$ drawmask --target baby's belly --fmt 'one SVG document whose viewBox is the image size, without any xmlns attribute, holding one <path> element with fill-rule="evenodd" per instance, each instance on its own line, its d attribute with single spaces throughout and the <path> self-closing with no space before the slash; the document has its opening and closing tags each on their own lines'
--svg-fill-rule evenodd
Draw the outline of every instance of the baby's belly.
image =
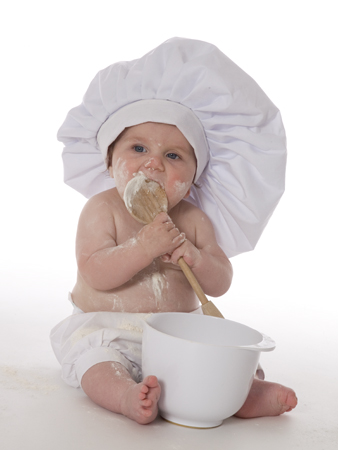
<svg viewBox="0 0 338 450">
<path fill-rule="evenodd" d="M 72 297 L 75 304 L 84 312 L 104 311 L 125 312 L 141 313 L 170 312 L 190 312 L 198 308 L 199 302 L 193 290 L 183 274 L 180 270 L 175 268 L 139 274 L 127 283 L 116 289 L 109 291 L 99 291 L 92 288 L 83 280 L 80 274 L 72 293 Z"/>
</svg>

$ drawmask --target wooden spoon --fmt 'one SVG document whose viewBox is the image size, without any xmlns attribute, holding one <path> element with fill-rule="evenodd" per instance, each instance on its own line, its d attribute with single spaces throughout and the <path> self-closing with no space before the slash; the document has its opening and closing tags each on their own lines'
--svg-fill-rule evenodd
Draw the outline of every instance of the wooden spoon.
<svg viewBox="0 0 338 450">
<path fill-rule="evenodd" d="M 146 224 L 151 223 L 160 212 L 167 212 L 168 208 L 168 203 L 165 191 L 161 187 L 157 182 L 147 179 L 145 175 L 140 172 L 128 182 L 124 194 L 124 201 L 127 209 L 134 218 L 141 223 Z M 202 304 L 203 314 L 217 317 L 224 318 L 222 314 L 212 302 L 208 300 L 196 278 L 187 263 L 186 263 L 182 257 L 178 259 L 178 263 L 197 296 Z"/>
</svg>

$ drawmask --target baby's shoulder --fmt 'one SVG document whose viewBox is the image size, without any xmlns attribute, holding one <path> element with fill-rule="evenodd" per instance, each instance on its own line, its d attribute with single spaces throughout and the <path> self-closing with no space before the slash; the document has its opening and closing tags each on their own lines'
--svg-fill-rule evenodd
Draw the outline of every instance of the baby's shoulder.
<svg viewBox="0 0 338 450">
<path fill-rule="evenodd" d="M 180 210 L 178 214 L 183 215 L 189 217 L 207 217 L 205 213 L 199 208 L 192 203 L 186 200 L 182 200 L 179 205 Z"/>
<path fill-rule="evenodd" d="M 104 215 L 104 216 L 113 214 L 114 211 L 116 211 L 116 208 L 119 203 L 119 197 L 116 189 L 115 188 L 104 191 L 93 196 L 86 202 L 82 211 L 81 216 L 88 217 L 88 216 L 97 217 Z"/>
<path fill-rule="evenodd" d="M 206 224 L 210 223 L 208 216 L 199 208 L 186 200 L 182 200 L 176 207 L 172 217 L 174 222 L 176 223 L 175 220 L 181 222 L 188 223 L 196 225 L 204 223 Z"/>
<path fill-rule="evenodd" d="M 113 205 L 119 201 L 119 196 L 115 187 L 111 189 L 107 190 L 99 193 L 95 195 L 88 199 L 85 205 L 85 208 L 92 209 L 90 208 L 105 207 L 109 207 Z"/>
</svg>

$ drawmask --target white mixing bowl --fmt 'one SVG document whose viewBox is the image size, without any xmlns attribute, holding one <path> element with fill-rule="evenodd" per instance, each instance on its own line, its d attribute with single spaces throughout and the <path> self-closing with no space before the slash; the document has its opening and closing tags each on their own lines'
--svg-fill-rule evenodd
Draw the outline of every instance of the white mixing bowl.
<svg viewBox="0 0 338 450">
<path fill-rule="evenodd" d="M 154 375 L 158 377 L 162 390 L 159 405 L 160 415 L 168 421 L 187 426 L 201 428 L 219 427 L 223 420 L 235 414 L 245 402 L 257 368 L 261 351 L 272 351 L 276 344 L 268 337 L 251 328 L 236 322 L 204 315 L 181 313 L 157 313 L 147 318 L 143 335 L 142 366 L 143 376 Z"/>
</svg>

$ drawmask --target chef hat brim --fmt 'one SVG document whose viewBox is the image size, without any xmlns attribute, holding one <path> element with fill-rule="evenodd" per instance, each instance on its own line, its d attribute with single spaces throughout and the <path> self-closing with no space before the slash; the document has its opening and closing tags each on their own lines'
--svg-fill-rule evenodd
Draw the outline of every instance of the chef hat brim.
<svg viewBox="0 0 338 450">
<path fill-rule="evenodd" d="M 194 181 L 197 181 L 204 169 L 209 159 L 209 151 L 203 127 L 195 114 L 187 107 L 178 103 L 166 100 L 152 99 L 135 101 L 123 107 L 114 113 L 104 122 L 99 131 L 97 136 L 98 144 L 104 159 L 106 158 L 109 145 L 114 141 L 125 128 L 148 122 L 154 122 L 175 125 L 182 133 L 186 138 L 194 150 L 197 162 L 197 167 Z"/>
</svg>

